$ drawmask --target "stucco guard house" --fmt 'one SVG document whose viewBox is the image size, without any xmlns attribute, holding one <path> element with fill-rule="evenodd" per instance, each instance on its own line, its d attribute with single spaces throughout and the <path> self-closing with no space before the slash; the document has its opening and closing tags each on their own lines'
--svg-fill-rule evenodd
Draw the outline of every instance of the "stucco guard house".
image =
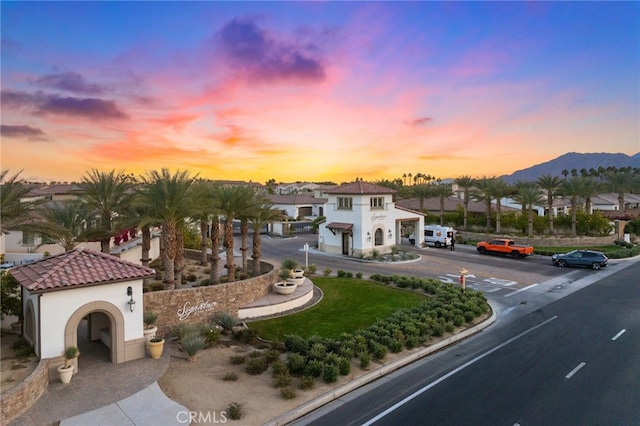
<svg viewBox="0 0 640 426">
<path fill-rule="evenodd" d="M 396 207 L 392 196 L 397 192 L 389 188 L 361 181 L 356 181 L 325 190 L 324 194 L 328 200 L 325 206 L 326 221 L 319 226 L 318 249 L 326 252 L 359 257 L 369 255 L 375 250 L 381 254 L 390 252 L 393 246 L 401 242 L 400 230 L 402 222 L 413 222 L 415 234 L 424 227 L 424 216 L 417 212 L 402 208 Z"/>
<path fill-rule="evenodd" d="M 68 346 L 78 346 L 78 328 L 83 318 L 87 320 L 87 339 L 104 344 L 108 349 L 112 363 L 119 363 L 145 357 L 145 339 L 143 333 L 143 279 L 156 275 L 153 269 L 131 263 L 110 255 L 85 249 L 76 249 L 11 269 L 10 273 L 20 283 L 24 316 L 23 335 L 34 347 L 36 354 L 41 358 L 51 358 L 49 376 L 55 377 L 57 367 L 63 363 L 62 351 Z"/>
</svg>

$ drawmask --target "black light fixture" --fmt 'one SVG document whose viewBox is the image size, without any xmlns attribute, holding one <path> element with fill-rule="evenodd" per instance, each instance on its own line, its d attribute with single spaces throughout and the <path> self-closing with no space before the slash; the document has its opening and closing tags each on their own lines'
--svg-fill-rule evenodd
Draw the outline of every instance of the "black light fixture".
<svg viewBox="0 0 640 426">
<path fill-rule="evenodd" d="M 131 286 L 128 286 L 127 289 L 127 295 L 130 296 L 130 300 L 127 302 L 129 306 L 130 312 L 133 312 L 136 303 L 134 299 L 133 298 L 133 291 Z"/>
<path fill-rule="evenodd" d="M 391 239 L 392 237 L 392 231 L 390 228 L 388 231 L 388 238 Z"/>
<path fill-rule="evenodd" d="M 371 241 L 371 233 L 369 232 L 367 232 L 367 240 L 370 241 Z"/>
</svg>

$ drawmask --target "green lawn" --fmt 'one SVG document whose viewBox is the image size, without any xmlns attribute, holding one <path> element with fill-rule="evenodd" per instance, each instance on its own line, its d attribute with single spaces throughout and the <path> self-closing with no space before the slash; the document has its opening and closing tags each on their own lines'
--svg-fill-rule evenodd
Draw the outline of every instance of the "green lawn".
<svg viewBox="0 0 640 426">
<path fill-rule="evenodd" d="M 295 334 L 305 337 L 316 335 L 324 337 L 339 337 L 342 332 L 350 332 L 370 326 L 378 319 L 383 319 L 395 311 L 417 305 L 427 297 L 423 294 L 400 290 L 364 280 L 349 278 L 313 277 L 313 283 L 325 292 L 322 301 L 313 307 L 299 313 L 283 317 L 266 320 L 256 321 L 249 323 L 249 327 L 258 331 L 260 337 L 274 341 L 282 341 L 285 334 Z"/>
</svg>

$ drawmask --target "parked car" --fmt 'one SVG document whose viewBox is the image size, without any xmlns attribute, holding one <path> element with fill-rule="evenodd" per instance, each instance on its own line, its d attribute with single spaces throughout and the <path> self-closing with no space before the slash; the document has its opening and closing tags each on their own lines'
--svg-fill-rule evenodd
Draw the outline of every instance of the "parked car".
<svg viewBox="0 0 640 426">
<path fill-rule="evenodd" d="M 590 250 L 575 250 L 564 254 L 556 254 L 552 256 L 552 261 L 553 265 L 561 267 L 570 266 L 576 266 L 589 267 L 595 270 L 598 270 L 603 267 L 606 267 L 608 263 L 608 259 L 602 252 Z"/>
</svg>

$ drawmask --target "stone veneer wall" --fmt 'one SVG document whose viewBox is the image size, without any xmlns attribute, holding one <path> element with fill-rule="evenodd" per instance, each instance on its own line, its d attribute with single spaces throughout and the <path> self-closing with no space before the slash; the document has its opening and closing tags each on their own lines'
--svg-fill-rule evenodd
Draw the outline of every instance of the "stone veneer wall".
<svg viewBox="0 0 640 426">
<path fill-rule="evenodd" d="M 511 236 L 483 233 L 478 233 L 463 231 L 458 231 L 457 235 L 462 237 L 465 240 L 484 241 L 488 241 L 495 238 L 509 238 L 514 240 L 516 244 L 529 245 L 533 245 L 534 247 L 573 246 L 577 247 L 598 246 L 613 244 L 618 237 L 615 235 L 600 237 L 593 237 L 581 236 L 577 237 L 561 236 L 543 236 L 531 237 Z"/>
<path fill-rule="evenodd" d="M 278 281 L 278 270 L 267 264 L 272 270 L 265 274 L 244 280 L 207 286 L 150 292 L 144 293 L 143 297 L 144 311 L 154 311 L 158 316 L 156 324 L 158 328 L 158 335 L 165 336 L 169 334 L 171 328 L 179 324 L 200 324 L 209 321 L 215 313 L 227 312 L 237 316 L 239 308 L 267 295 L 271 290 L 273 284 Z"/>
<path fill-rule="evenodd" d="M 21 415 L 35 403 L 46 390 L 49 382 L 49 359 L 42 359 L 34 371 L 21 383 L 4 393 L 1 398 L 2 424 L 7 424 L 13 419 Z"/>
</svg>

